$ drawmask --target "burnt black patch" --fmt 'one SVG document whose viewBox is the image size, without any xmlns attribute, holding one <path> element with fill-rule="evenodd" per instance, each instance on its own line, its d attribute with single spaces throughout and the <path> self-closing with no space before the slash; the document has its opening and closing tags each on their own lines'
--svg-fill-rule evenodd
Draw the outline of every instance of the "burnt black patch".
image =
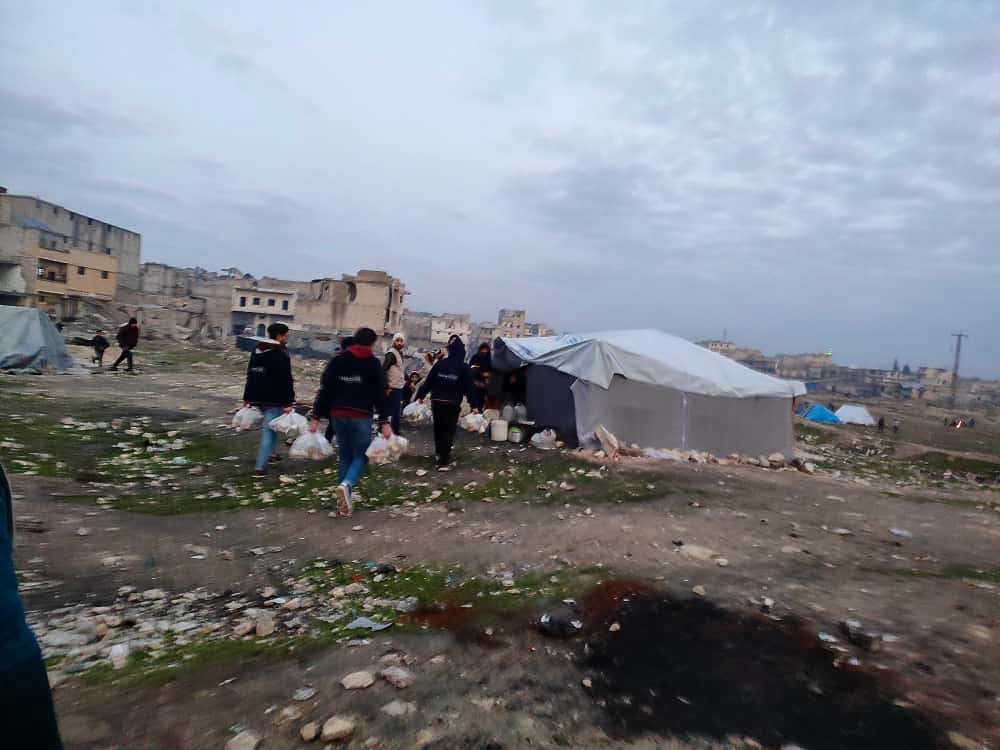
<svg viewBox="0 0 1000 750">
<path fill-rule="evenodd" d="M 949 746 L 942 728 L 933 718 L 896 702 L 901 689 L 892 676 L 849 664 L 801 621 L 786 619 L 779 622 L 757 612 L 731 612 L 702 599 L 675 599 L 645 586 L 610 582 L 607 589 L 598 588 L 587 597 L 587 639 L 583 660 L 592 682 L 591 692 L 610 717 L 610 731 L 621 736 L 648 733 L 701 736 L 722 739 L 730 735 L 749 736 L 769 747 L 793 743 L 812 750 L 935 750 Z"/>
</svg>

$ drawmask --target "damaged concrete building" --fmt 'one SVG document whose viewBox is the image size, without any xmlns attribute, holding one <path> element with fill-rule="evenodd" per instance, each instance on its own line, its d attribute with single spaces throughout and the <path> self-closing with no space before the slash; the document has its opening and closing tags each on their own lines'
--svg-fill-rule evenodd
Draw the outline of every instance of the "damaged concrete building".
<svg viewBox="0 0 1000 750">
<path fill-rule="evenodd" d="M 263 336 L 271 322 L 285 322 L 292 330 L 334 336 L 355 330 L 363 326 L 371 327 L 381 336 L 389 335 L 401 325 L 405 284 L 383 271 L 361 270 L 356 275 L 301 281 L 264 276 L 259 278 L 233 267 L 214 272 L 199 268 L 178 268 L 159 263 L 142 264 L 139 292 L 128 300 L 145 311 L 145 317 L 150 318 L 152 308 L 188 316 L 188 321 L 180 327 L 199 330 L 203 337 L 218 339 L 244 333 Z"/>
</svg>

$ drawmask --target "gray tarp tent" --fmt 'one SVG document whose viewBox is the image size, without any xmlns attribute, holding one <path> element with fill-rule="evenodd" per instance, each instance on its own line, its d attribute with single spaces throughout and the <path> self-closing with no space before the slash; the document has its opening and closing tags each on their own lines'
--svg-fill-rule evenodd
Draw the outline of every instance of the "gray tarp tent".
<svg viewBox="0 0 1000 750">
<path fill-rule="evenodd" d="M 39 372 L 48 370 L 65 371 L 73 366 L 73 360 L 66 347 L 64 340 L 45 312 L 34 308 L 0 305 L 0 370 L 28 371 Z"/>
<path fill-rule="evenodd" d="M 703 450 L 722 456 L 733 452 L 758 455 L 774 452 L 792 455 L 792 399 L 805 393 L 804 385 L 760 373 L 687 341 L 656 330 L 631 330 L 536 338 L 498 338 L 494 344 L 493 367 L 502 371 L 525 367 L 529 416 L 540 425 L 555 427 L 565 439 L 574 431 L 577 437 L 593 431 L 600 423 L 623 440 L 647 447 Z"/>
</svg>

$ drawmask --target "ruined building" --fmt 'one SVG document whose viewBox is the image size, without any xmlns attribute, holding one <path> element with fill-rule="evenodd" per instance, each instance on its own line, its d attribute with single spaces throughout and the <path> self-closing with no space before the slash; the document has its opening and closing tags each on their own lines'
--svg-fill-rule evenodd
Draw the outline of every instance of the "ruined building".
<svg viewBox="0 0 1000 750">
<path fill-rule="evenodd" d="M 58 318 L 72 318 L 81 313 L 81 304 L 86 302 L 105 303 L 118 299 L 122 292 L 139 288 L 141 236 L 136 232 L 32 196 L 10 194 L 0 186 L 0 304 L 38 307 Z"/>
</svg>

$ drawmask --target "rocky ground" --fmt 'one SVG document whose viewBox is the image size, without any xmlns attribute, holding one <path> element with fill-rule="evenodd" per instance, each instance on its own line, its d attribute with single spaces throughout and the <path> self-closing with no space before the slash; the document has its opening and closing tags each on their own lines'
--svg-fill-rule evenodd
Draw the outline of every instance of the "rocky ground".
<svg viewBox="0 0 1000 750">
<path fill-rule="evenodd" d="M 17 555 L 23 597 L 46 655 L 64 737 L 68 748 L 358 748 L 679 747 L 927 748 L 1000 746 L 1000 491 L 1000 429 L 996 415 L 979 414 L 974 430 L 949 431 L 935 410 L 889 404 L 905 418 L 900 436 L 882 436 L 858 428 L 797 425 L 801 461 L 815 465 L 815 473 L 744 465 L 626 458 L 614 462 L 571 450 L 544 452 L 461 434 L 453 472 L 432 471 L 428 429 L 411 430 L 412 452 L 397 464 L 372 468 L 353 518 L 335 518 L 332 512 L 332 463 L 286 460 L 262 483 L 248 477 L 257 435 L 232 431 L 246 354 L 173 347 L 139 356 L 139 373 L 3 378 L 0 385 L 7 421 L 0 447 L 16 493 Z M 296 362 L 300 398 L 307 403 L 323 363 Z"/>
</svg>

